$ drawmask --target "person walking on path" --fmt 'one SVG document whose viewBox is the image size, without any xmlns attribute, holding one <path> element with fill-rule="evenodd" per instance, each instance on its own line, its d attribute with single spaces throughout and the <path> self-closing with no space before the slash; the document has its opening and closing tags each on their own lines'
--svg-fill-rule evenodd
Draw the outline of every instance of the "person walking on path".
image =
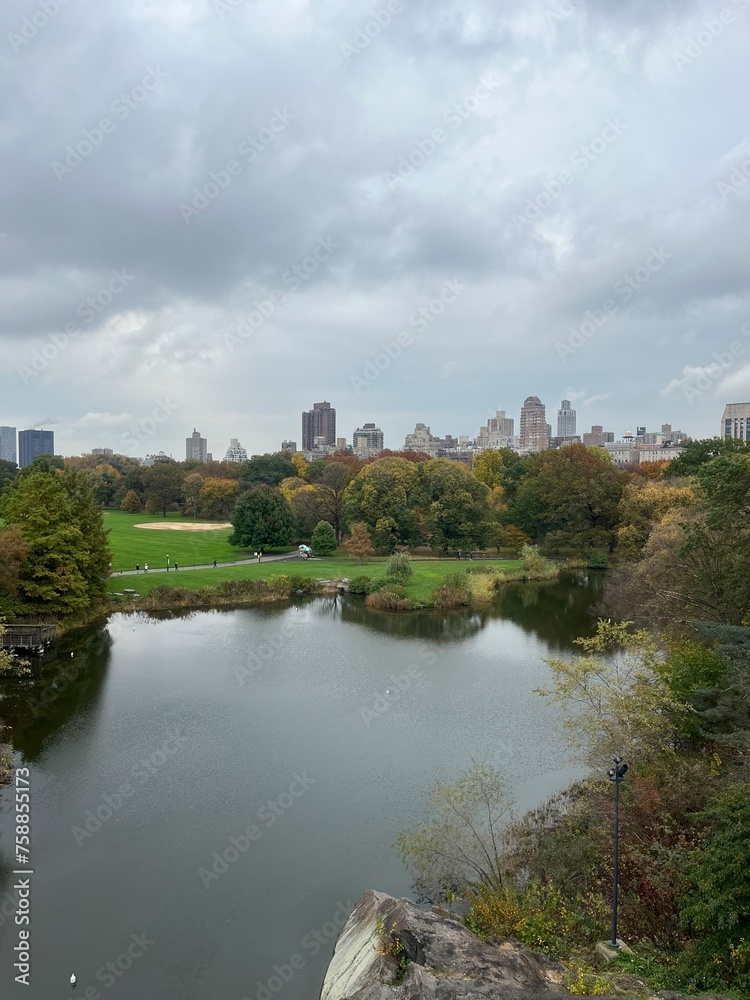
<svg viewBox="0 0 750 1000">
<path fill-rule="evenodd" d="M 140 564 L 136 564 L 135 569 L 136 569 L 136 573 L 139 573 L 140 569 Z"/>
<path fill-rule="evenodd" d="M 148 563 L 145 563 L 144 566 L 144 572 L 148 572 Z"/>
<path fill-rule="evenodd" d="M 174 566 L 174 570 L 177 571 L 178 571 L 179 565 L 177 560 L 175 560 Z"/>
<path fill-rule="evenodd" d="M 217 568 L 217 560 L 216 557 L 213 561 L 213 568 Z"/>
</svg>

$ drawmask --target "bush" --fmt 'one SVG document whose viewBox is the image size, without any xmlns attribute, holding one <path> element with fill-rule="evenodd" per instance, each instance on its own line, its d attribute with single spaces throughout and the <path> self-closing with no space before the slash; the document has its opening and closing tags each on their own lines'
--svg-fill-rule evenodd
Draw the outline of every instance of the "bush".
<svg viewBox="0 0 750 1000">
<path fill-rule="evenodd" d="M 609 563 L 608 553 L 602 549 L 594 549 L 588 554 L 587 563 L 587 568 L 594 570 L 607 570 Z"/>
<path fill-rule="evenodd" d="M 544 580 L 556 578 L 559 571 L 556 565 L 543 557 L 536 547 L 529 545 L 524 545 L 521 551 L 521 566 L 519 570 L 519 578 L 525 581 L 530 580 Z"/>
<path fill-rule="evenodd" d="M 476 575 L 480 575 L 484 574 L 490 576 L 497 576 L 499 572 L 498 568 L 492 565 L 484 564 L 467 567 L 464 572 L 468 574 Z"/>
<path fill-rule="evenodd" d="M 369 595 L 373 590 L 373 581 L 368 575 L 359 575 L 351 580 L 349 586 L 349 593 L 357 595 Z"/>
<path fill-rule="evenodd" d="M 393 554 L 387 561 L 386 566 L 386 576 L 395 578 L 403 581 L 408 579 L 412 576 L 413 572 L 409 555 L 405 552 Z"/>
<path fill-rule="evenodd" d="M 413 604 L 406 596 L 405 588 L 399 584 L 390 584 L 382 589 L 369 594 L 366 599 L 366 604 L 368 608 L 379 610 L 390 610 L 394 611 L 409 610 L 413 610 Z"/>
</svg>

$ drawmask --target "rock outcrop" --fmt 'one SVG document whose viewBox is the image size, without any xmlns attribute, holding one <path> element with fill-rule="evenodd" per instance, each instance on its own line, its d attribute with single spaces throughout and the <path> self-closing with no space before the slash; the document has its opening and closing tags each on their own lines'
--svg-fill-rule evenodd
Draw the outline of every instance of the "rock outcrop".
<svg viewBox="0 0 750 1000">
<path fill-rule="evenodd" d="M 443 911 L 426 911 L 409 901 L 368 890 L 358 901 L 339 937 L 322 989 L 320 1000 L 468 1000 L 472 998 L 508 998 L 550 1000 L 562 992 L 562 967 L 557 963 L 511 942 L 481 941 L 462 924 Z"/>
</svg>

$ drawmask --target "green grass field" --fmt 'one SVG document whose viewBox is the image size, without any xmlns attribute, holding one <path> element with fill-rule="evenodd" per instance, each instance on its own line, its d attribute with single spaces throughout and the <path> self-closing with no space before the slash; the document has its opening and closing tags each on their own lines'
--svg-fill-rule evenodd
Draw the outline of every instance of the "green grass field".
<svg viewBox="0 0 750 1000">
<path fill-rule="evenodd" d="M 266 579 L 271 576 L 297 574 L 305 578 L 336 579 L 366 575 L 376 579 L 385 575 L 385 559 L 372 559 L 362 566 L 351 558 L 334 556 L 307 561 L 295 559 L 289 561 L 237 566 L 220 566 L 203 570 L 181 571 L 176 574 L 144 574 L 111 578 L 110 592 L 122 592 L 124 587 L 135 590 L 144 596 L 157 586 L 166 585 L 195 589 L 229 580 L 252 579 Z M 443 561 L 413 561 L 413 574 L 407 585 L 407 595 L 417 602 L 424 602 L 430 597 L 432 590 L 442 582 L 446 575 L 471 565 L 480 565 L 483 561 L 507 569 L 517 568 L 520 564 L 518 560 L 475 560 L 471 563 L 447 560 Z"/>
<path fill-rule="evenodd" d="M 252 557 L 253 553 L 230 546 L 227 541 L 232 529 L 218 528 L 209 531 L 193 532 L 136 528 L 137 524 L 187 521 L 192 520 L 178 513 L 169 515 L 133 514 L 117 511 L 104 511 L 104 527 L 110 531 L 109 539 L 113 557 L 113 571 L 135 569 L 136 562 L 142 567 L 147 562 L 150 568 L 165 568 L 168 554 L 171 566 L 176 561 L 182 565 L 199 565 L 212 563 L 214 559 L 221 563 Z"/>
</svg>

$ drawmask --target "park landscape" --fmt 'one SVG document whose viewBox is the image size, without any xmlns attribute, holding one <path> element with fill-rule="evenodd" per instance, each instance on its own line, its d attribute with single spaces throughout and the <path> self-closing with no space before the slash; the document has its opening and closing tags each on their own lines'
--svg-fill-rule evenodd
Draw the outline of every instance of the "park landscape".
<svg viewBox="0 0 750 1000">
<path fill-rule="evenodd" d="M 668 989 L 750 995 L 750 797 L 748 793 L 750 638 L 750 547 L 745 508 L 750 490 L 750 449 L 739 441 L 693 441 L 677 461 L 620 471 L 600 449 L 577 446 L 527 457 L 501 451 L 484 453 L 473 468 L 420 455 L 388 455 L 366 463 L 332 457 L 315 467 L 287 455 L 256 456 L 239 469 L 196 470 L 168 461 L 137 471 L 123 458 L 87 467 L 79 460 L 40 459 L 16 475 L 5 475 L 0 503 L 0 610 L 6 622 L 53 621 L 68 638 L 124 610 L 136 624 L 154 613 L 311 601 L 324 591 L 348 590 L 344 599 L 374 615 L 465 622 L 478 611 L 490 617 L 511 588 L 533 607 L 541 592 L 597 577 L 601 584 L 597 610 L 571 650 L 546 658 L 547 680 L 539 695 L 558 711 L 572 754 L 589 776 L 525 815 L 508 820 L 508 789 L 501 770 L 477 760 L 458 782 L 437 782 L 423 821 L 402 832 L 397 845 L 420 894 L 436 902 L 466 901 L 466 926 L 483 939 L 507 936 L 562 960 L 573 994 Z M 630 765 L 621 850 L 621 930 L 635 953 L 620 956 L 603 972 L 593 965 L 593 947 L 607 932 L 611 894 L 611 787 L 601 776 L 614 755 Z M 44 685 L 7 650 L 0 660 L 5 685 Z M 297 545 L 309 542 L 314 558 L 300 560 Z M 13 770 L 7 746 L 4 770 Z"/>
</svg>

